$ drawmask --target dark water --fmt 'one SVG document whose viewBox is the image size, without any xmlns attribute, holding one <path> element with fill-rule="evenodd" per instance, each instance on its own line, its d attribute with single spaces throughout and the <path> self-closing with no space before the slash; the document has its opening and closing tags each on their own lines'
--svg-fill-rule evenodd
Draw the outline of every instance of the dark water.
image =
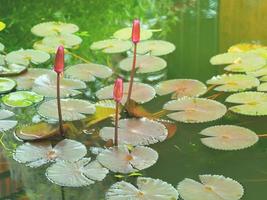
<svg viewBox="0 0 267 200">
<path fill-rule="evenodd" d="M 4 43 L 9 51 L 21 48 L 30 48 L 36 39 L 29 31 L 32 26 L 43 21 L 59 20 L 77 24 L 81 30 L 86 32 L 80 49 L 75 52 L 95 62 L 106 63 L 108 56 L 89 51 L 89 46 L 93 41 L 105 39 L 118 29 L 130 24 L 132 19 L 136 17 L 140 18 L 142 22 L 156 28 L 162 28 L 162 32 L 155 34 L 155 38 L 163 39 L 173 42 L 177 48 L 175 52 L 164 57 L 168 63 L 167 78 L 192 78 L 204 81 L 216 74 L 222 73 L 222 69 L 210 65 L 208 60 L 211 56 L 224 51 L 231 45 L 235 43 L 256 41 L 265 42 L 264 34 L 266 33 L 263 20 L 266 13 L 266 0 L 198 0 L 156 1 L 151 0 L 137 1 L 122 0 L 106 1 L 81 0 L 76 2 L 70 0 L 58 1 L 46 0 L 42 1 L 18 0 L 0 0 L 0 20 L 5 21 L 7 25 L 6 29 L 0 33 L 0 42 Z M 266 200 L 267 192 L 267 139 L 261 138 L 259 142 L 254 146 L 245 150 L 228 152 L 211 150 L 200 143 L 200 137 L 197 133 L 209 126 L 219 124 L 238 124 L 247 127 L 260 134 L 267 132 L 265 125 L 267 118 L 243 117 L 228 113 L 224 118 L 211 123 L 199 124 L 188 124 L 177 123 L 177 132 L 172 138 L 162 143 L 151 146 L 159 152 L 159 160 L 154 166 L 144 171 L 142 175 L 165 180 L 175 186 L 186 177 L 196 179 L 199 174 L 217 174 L 232 178 L 240 182 L 245 187 L 245 194 L 242 200 Z M 62 191 L 64 192 L 66 199 L 85 200 L 102 200 L 105 192 L 110 185 L 116 181 L 113 175 L 109 175 L 104 181 L 88 187 L 77 189 L 61 188 L 48 182 L 44 175 L 45 167 L 38 169 L 31 169 L 17 163 L 3 150 L 0 165 L 0 198 L 7 199 L 56 200 L 62 198 Z M 17 117 L 25 122 L 30 120 L 31 111 L 27 109 L 28 114 L 23 110 Z M 161 109 L 162 105 L 167 99 L 163 99 L 158 102 L 152 101 L 147 107 Z M 14 140 L 12 133 L 8 133 L 4 141 L 10 146 L 17 144 Z M 121 58 L 117 57 L 108 57 L 114 63 Z M 90 137 L 82 137 L 83 141 L 88 141 Z M 218 99 L 223 102 L 224 96 Z M 128 181 L 135 181 L 131 177 Z M 236 12 L 240 12 L 239 16 Z"/>
</svg>

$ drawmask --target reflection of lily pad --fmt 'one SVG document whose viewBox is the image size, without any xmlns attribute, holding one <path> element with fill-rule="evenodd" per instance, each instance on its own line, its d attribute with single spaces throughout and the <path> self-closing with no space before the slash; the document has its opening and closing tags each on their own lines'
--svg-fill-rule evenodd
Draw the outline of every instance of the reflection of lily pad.
<svg viewBox="0 0 267 200">
<path fill-rule="evenodd" d="M 9 64 L 8 67 L 0 66 L 0 76 L 11 76 L 20 74 L 26 71 L 27 70 L 26 66 L 24 66 L 16 64 Z"/>
<path fill-rule="evenodd" d="M 6 93 L 12 90 L 16 87 L 16 82 L 14 80 L 7 78 L 0 78 L 0 94 Z"/>
<path fill-rule="evenodd" d="M 45 22 L 36 25 L 32 27 L 31 32 L 36 35 L 41 37 L 57 35 L 62 34 L 69 34 L 77 32 L 79 29 L 79 27 L 77 25 L 68 23 L 58 22 Z"/>
<path fill-rule="evenodd" d="M 161 40 L 149 40 L 147 41 L 143 41 L 139 43 L 138 42 L 137 49 L 137 53 L 140 54 L 145 54 L 149 53 L 151 55 L 156 56 L 160 56 L 168 54 L 174 51 L 176 46 L 169 42 Z"/>
<path fill-rule="evenodd" d="M 214 88 L 216 89 L 213 90 L 220 91 L 229 92 L 233 92 L 245 90 L 253 88 L 259 86 L 260 83 L 258 79 L 254 77 L 248 75 L 238 74 L 222 74 L 224 75 L 212 77 L 211 79 L 207 81 L 207 84 L 220 85 Z"/>
<path fill-rule="evenodd" d="M 17 121 L 13 120 L 6 120 L 6 119 L 11 117 L 14 116 L 14 113 L 10 111 L 6 110 L 2 110 L 4 109 L 0 110 L 0 132 L 6 131 L 11 129 L 13 128 L 17 125 Z"/>
<path fill-rule="evenodd" d="M 66 71 L 65 70 L 65 75 L 68 77 L 81 80 L 84 81 L 95 81 L 95 77 L 96 78 L 104 79 L 110 77 L 112 74 L 112 70 L 108 67 L 103 65 L 91 63 L 87 63 L 89 64 L 79 64 L 68 67 Z"/>
<path fill-rule="evenodd" d="M 163 141 L 165 140 L 168 134 L 167 130 L 164 125 L 161 124 L 157 122 L 144 118 L 138 119 L 132 118 L 130 119 L 123 119 L 119 120 L 118 127 L 118 138 L 119 144 L 140 145 L 147 145 Z M 101 138 L 107 141 L 114 138 L 114 127 L 105 127 L 100 130 L 100 134 Z"/>
<path fill-rule="evenodd" d="M 10 93 L 6 95 L 3 97 L 2 98 L 3 103 L 8 106 L 13 107 L 26 107 L 30 106 L 35 103 L 37 103 L 43 100 L 43 96 L 39 95 L 34 92 L 26 91 L 18 91 L 16 92 Z"/>
<path fill-rule="evenodd" d="M 99 181 L 103 180 L 109 171 L 101 166 L 97 161 L 90 162 L 91 158 L 84 158 L 75 162 L 59 161 L 49 167 L 46 171 L 46 175 L 49 180 L 54 183 L 61 186 L 74 187 L 78 187 L 91 185 L 92 184 L 96 182 L 94 181 Z"/>
<path fill-rule="evenodd" d="M 63 34 L 65 35 L 48 36 L 44 38 L 43 37 L 42 44 L 44 45 L 51 48 L 52 49 L 54 49 L 63 44 L 64 48 L 72 48 L 81 44 L 82 40 L 80 37 L 72 34 Z"/>
<path fill-rule="evenodd" d="M 67 121 L 71 121 L 78 120 L 85 118 L 87 116 L 84 114 L 93 114 L 95 111 L 95 106 L 89 102 L 84 100 L 76 99 L 61 99 L 61 104 L 62 116 L 63 120 Z M 38 110 L 38 113 L 42 116 L 47 118 L 51 118 L 57 120 L 58 120 L 57 100 L 53 99 L 45 102 L 41 104 Z"/>
<path fill-rule="evenodd" d="M 161 58 L 153 56 L 145 55 L 143 56 L 137 56 L 136 59 L 136 72 L 139 73 L 147 73 L 156 72 L 162 70 L 167 67 L 167 64 L 165 60 Z M 120 69 L 121 69 L 128 72 L 131 71 L 132 67 L 133 59 L 132 57 L 130 57 L 123 59 L 119 64 Z"/>
<path fill-rule="evenodd" d="M 155 88 L 158 95 L 166 95 L 172 93 L 173 93 L 172 97 L 175 98 L 179 98 L 187 96 L 190 97 L 197 97 L 204 94 L 207 90 L 207 87 L 201 82 L 197 80 L 189 79 L 175 79 L 171 80 L 163 81 L 156 85 Z"/>
<path fill-rule="evenodd" d="M 113 34 L 114 38 L 120 39 L 123 40 L 127 40 L 131 38 L 132 34 L 132 27 L 125 27 L 127 28 L 123 28 L 117 31 Z M 153 34 L 151 30 L 149 30 L 141 28 L 140 31 L 140 40 L 146 40 L 152 37 L 152 33 Z"/>
<path fill-rule="evenodd" d="M 229 96 L 226 100 L 226 102 L 237 104 L 243 104 L 241 105 L 233 106 L 228 109 L 239 114 L 255 116 L 267 115 L 267 94 L 262 92 L 240 92 L 242 93 L 233 94 Z"/>
<path fill-rule="evenodd" d="M 134 101 L 138 103 L 144 103 L 149 101 L 154 98 L 156 93 L 153 87 L 152 87 L 147 84 L 136 82 L 134 82 L 133 85 L 132 93 L 131 98 Z M 97 98 L 101 100 L 106 99 L 113 99 L 113 85 L 109 85 L 111 86 L 107 86 L 97 91 L 96 94 Z M 124 88 L 122 101 L 121 101 L 123 105 L 126 102 L 128 94 L 128 91 L 129 83 L 124 83 Z"/>
<path fill-rule="evenodd" d="M 205 129 L 200 132 L 200 134 L 206 136 L 210 136 L 201 139 L 201 142 L 205 145 L 209 147 L 214 149 L 225 150 L 237 150 L 247 148 L 255 144 L 258 140 L 259 139 L 257 135 L 252 131 L 246 128 L 241 127 L 232 125 L 222 125 L 220 126 L 213 126 Z"/>
<path fill-rule="evenodd" d="M 176 189 L 171 185 L 159 179 L 155 179 L 144 177 L 138 177 L 137 180 L 137 187 L 136 187 L 130 183 L 128 183 L 124 181 L 118 182 L 114 184 L 111 186 L 106 194 L 106 200 L 130 200 L 128 199 L 135 200 L 177 200 L 178 196 L 178 193 Z"/>
<path fill-rule="evenodd" d="M 214 175 L 200 175 L 199 178 L 201 182 L 201 183 L 198 182 L 192 179 L 187 178 L 180 182 L 177 187 L 179 193 L 181 197 L 185 200 L 238 200 L 243 196 L 244 192 L 244 190 L 241 184 L 234 180 L 230 178 L 225 178 L 224 176 Z"/>
<path fill-rule="evenodd" d="M 186 97 L 175 100 L 173 100 L 168 102 L 164 105 L 164 109 L 171 111 L 175 111 L 173 113 L 166 115 L 170 118 L 177 121 L 187 123 L 198 123 L 212 121 L 220 118 L 225 114 L 227 110 L 225 106 L 219 102 L 213 100 L 201 98 L 193 98 Z"/>
<path fill-rule="evenodd" d="M 134 148 L 133 148 L 130 152 L 126 146 L 121 146 L 117 147 L 113 147 L 108 149 L 106 149 L 103 151 L 97 156 L 97 160 L 105 167 L 109 169 L 114 172 L 125 173 L 125 174 L 130 173 L 136 171 L 145 169 L 155 164 L 158 158 L 158 153 L 154 150 L 148 147 L 138 146 Z"/>
<path fill-rule="evenodd" d="M 95 42 L 89 47 L 93 50 L 100 50 L 105 53 L 121 53 L 127 51 L 132 48 L 132 43 L 129 41 L 114 39 L 107 39 L 109 40 L 104 40 Z"/>
<path fill-rule="evenodd" d="M 86 147 L 81 143 L 74 140 L 66 139 L 65 139 L 61 141 L 54 147 L 52 147 L 51 143 L 47 142 L 25 143 L 19 146 L 15 151 L 13 155 L 13 158 L 17 161 L 21 163 L 23 163 L 30 167 L 38 167 L 45 164 L 49 162 L 55 162 L 53 161 L 63 160 L 73 162 L 78 160 L 85 156 L 87 152 Z"/>
</svg>

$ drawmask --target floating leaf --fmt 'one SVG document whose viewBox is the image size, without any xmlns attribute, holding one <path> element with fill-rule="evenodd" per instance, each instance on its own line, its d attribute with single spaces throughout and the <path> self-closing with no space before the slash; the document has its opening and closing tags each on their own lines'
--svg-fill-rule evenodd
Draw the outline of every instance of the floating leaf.
<svg viewBox="0 0 267 200">
<path fill-rule="evenodd" d="M 216 101 L 208 99 L 200 98 L 193 98 L 185 97 L 177 100 L 173 100 L 168 102 L 164 105 L 164 109 L 171 111 L 176 111 L 172 113 L 167 115 L 170 118 L 177 121 L 187 123 L 198 123 L 212 121 L 220 118 L 225 114 L 227 110 L 225 106 L 222 104 Z"/>
<path fill-rule="evenodd" d="M 179 98 L 187 96 L 190 97 L 197 97 L 202 95 L 207 92 L 207 87 L 201 82 L 197 80 L 191 79 L 172 79 L 174 80 L 169 80 L 160 82 L 160 83 L 155 86 L 155 89 L 158 95 L 166 95 L 172 93 L 173 93 L 172 97 L 175 98 Z"/>
<path fill-rule="evenodd" d="M 77 161 L 84 157 L 86 155 L 87 151 L 85 146 L 81 143 L 74 140 L 66 139 L 65 139 L 61 141 L 54 147 L 53 148 L 50 142 L 44 142 L 28 143 L 28 142 L 21 145 L 16 149 L 13 155 L 13 158 L 20 163 L 23 163 L 30 167 L 38 167 L 45 164 L 49 162 L 55 162 L 53 161 L 63 160 L 72 162 Z"/>
<path fill-rule="evenodd" d="M 14 116 L 14 113 L 10 111 L 2 109 L 1 111 L 0 109 L 0 132 L 6 131 L 11 129 L 13 128 L 17 125 L 17 121 L 13 120 L 4 120 L 13 116 Z"/>
<path fill-rule="evenodd" d="M 143 56 L 137 56 L 136 59 L 136 72 L 139 73 L 147 73 L 156 72 L 165 69 L 167 66 L 167 64 L 165 60 L 161 58 L 153 56 L 145 55 Z M 119 68 L 125 71 L 130 72 L 132 68 L 133 58 L 131 57 L 130 57 L 123 59 L 119 64 Z"/>
<path fill-rule="evenodd" d="M 3 52 L 5 48 L 5 47 L 0 41 L 0 52 Z"/>
<path fill-rule="evenodd" d="M 125 27 L 127 28 L 123 28 L 117 31 L 113 34 L 114 38 L 122 40 L 127 40 L 131 39 L 132 33 L 132 27 Z M 151 30 L 149 30 L 141 28 L 140 31 L 140 39 L 142 40 L 146 40 L 152 37 L 152 33 L 153 34 Z"/>
<path fill-rule="evenodd" d="M 43 37 L 48 36 L 52 36 L 62 34 L 69 34 L 77 32 L 79 29 L 79 27 L 77 25 L 68 23 L 59 22 L 55 22 L 51 21 L 53 22 L 46 22 L 38 24 L 32 27 L 31 32 L 35 35 Z"/>
<path fill-rule="evenodd" d="M 164 125 L 155 121 L 154 121 L 144 118 L 138 119 L 140 118 L 132 118 L 128 119 L 123 119 L 119 120 L 118 125 L 118 135 L 119 144 L 127 144 L 136 146 L 137 145 L 146 145 L 153 144 L 159 142 L 161 142 L 165 140 L 168 134 L 167 130 Z M 111 140 L 113 140 L 114 136 L 114 127 L 105 127 L 100 130 L 100 135 L 102 139 L 106 141 Z"/>
<path fill-rule="evenodd" d="M 31 63 L 35 64 L 37 65 L 45 62 L 50 59 L 50 55 L 48 53 L 38 50 L 30 49 L 22 50 L 24 49 L 16 51 L 11 52 L 6 55 L 6 61 L 10 64 L 18 64 L 27 66 Z"/>
<path fill-rule="evenodd" d="M 0 66 L 2 69 L 3 65 L 5 65 L 5 56 L 0 54 Z"/>
<path fill-rule="evenodd" d="M 258 140 L 259 139 L 256 133 L 246 128 L 241 127 L 232 125 L 222 125 L 218 126 L 213 126 L 205 129 L 200 132 L 200 134 L 206 136 L 210 136 L 201 139 L 201 142 L 205 145 L 211 148 L 221 150 L 238 150 L 242 149 L 247 148 L 255 144 Z"/>
<path fill-rule="evenodd" d="M 18 92 L 13 92 L 8 94 L 3 97 L 2 98 L 3 103 L 8 106 L 13 107 L 26 107 L 30 106 L 35 103 L 37 103 L 43 100 L 43 96 L 39 95 L 34 92 L 26 91 L 16 91 Z"/>
<path fill-rule="evenodd" d="M 85 114 L 93 114 L 95 111 L 95 106 L 89 102 L 84 100 L 76 99 L 61 99 L 61 104 L 62 116 L 63 120 L 68 121 L 80 120 L 86 117 Z M 53 99 L 45 102 L 41 104 L 38 110 L 38 113 L 42 116 L 47 118 L 51 118 L 57 120 L 58 120 L 57 100 Z"/>
<path fill-rule="evenodd" d="M 44 38 L 43 37 L 42 43 L 43 45 L 52 49 L 56 49 L 58 46 L 63 45 L 65 49 L 66 48 L 73 48 L 81 44 L 82 40 L 79 36 L 71 34 L 65 34 L 63 35 L 48 36 Z M 36 49 L 36 46 L 35 47 Z"/>
<path fill-rule="evenodd" d="M 27 69 L 27 67 L 25 66 L 20 65 L 16 64 L 10 64 L 6 67 L 2 66 L 0 66 L 0 76 L 12 76 L 20 74 L 26 71 Z M 0 56 L 1 58 L 1 54 Z"/>
<path fill-rule="evenodd" d="M 212 77 L 211 79 L 207 81 L 207 84 L 220 85 L 216 87 L 215 88 L 214 90 L 218 91 L 231 92 L 235 92 L 250 89 L 259 86 L 260 83 L 258 79 L 254 77 L 248 75 L 238 74 L 222 74 L 224 75 L 216 76 Z"/>
<path fill-rule="evenodd" d="M 46 177 L 52 182 L 56 184 L 61 186 L 74 187 L 78 187 L 87 186 L 92 184 L 96 181 L 100 181 L 104 179 L 108 173 L 109 171 L 101 166 L 97 161 L 90 162 L 92 158 L 84 158 L 75 162 L 59 161 L 49 167 L 46 171 Z"/>
<path fill-rule="evenodd" d="M 226 102 L 238 104 L 243 104 L 241 105 L 233 106 L 228 109 L 230 110 L 237 113 L 245 115 L 258 116 L 267 115 L 267 94 L 262 92 L 240 92 L 242 93 L 233 94 L 229 96 L 226 100 Z"/>
<path fill-rule="evenodd" d="M 12 90 L 16 87 L 16 82 L 14 80 L 7 78 L 0 78 L 0 94 L 6 93 Z"/>
<path fill-rule="evenodd" d="M 257 90 L 263 92 L 267 92 L 267 82 L 263 83 L 262 83 L 258 86 Z"/>
<path fill-rule="evenodd" d="M 200 175 L 199 178 L 201 182 L 201 183 L 198 182 L 192 179 L 187 178 L 180 182 L 177 187 L 179 193 L 181 197 L 185 200 L 238 200 L 243 196 L 244 192 L 244 190 L 241 184 L 234 180 L 230 178 L 225 178 L 224 176 L 216 175 Z"/>
<path fill-rule="evenodd" d="M 267 81 L 267 75 L 265 75 L 261 77 L 260 80 L 261 81 Z"/>
<path fill-rule="evenodd" d="M 57 50 L 58 46 L 52 44 L 48 45 L 50 44 L 45 44 L 44 45 L 43 40 L 39 40 L 39 41 L 34 42 L 33 47 L 33 49 L 42 51 L 46 52 L 50 54 L 55 54 Z"/>
<path fill-rule="evenodd" d="M 106 194 L 106 200 L 130 200 L 128 199 L 135 200 L 177 200 L 178 196 L 178 193 L 176 189 L 171 185 L 159 179 L 155 179 L 144 177 L 138 177 L 137 180 L 137 187 L 136 187 L 130 183 L 128 183 L 124 181 L 118 182 L 114 184 L 111 186 Z"/>
<path fill-rule="evenodd" d="M 259 44 L 247 43 L 238 43 L 240 44 L 236 44 L 232 46 L 228 49 L 228 52 L 245 52 L 256 49 L 260 48 L 264 47 L 263 46 Z"/>
<path fill-rule="evenodd" d="M 149 53 L 151 55 L 156 56 L 160 56 L 165 55 L 171 53 L 175 50 L 175 45 L 169 42 L 161 40 L 147 40 L 149 41 L 145 41 L 138 43 L 137 48 L 137 53 L 140 54 L 145 54 Z"/>
<path fill-rule="evenodd" d="M 138 146 L 134 148 L 130 151 L 128 150 L 127 146 L 120 146 L 118 147 L 112 147 L 108 149 L 106 149 L 97 156 L 97 160 L 105 167 L 114 172 L 124 173 L 125 174 L 145 169 L 155 164 L 158 159 L 158 153 L 154 150 L 148 147 Z"/>
<path fill-rule="evenodd" d="M 152 87 L 147 84 L 142 83 L 138 82 L 134 82 L 133 85 L 132 93 L 131 98 L 134 101 L 138 103 L 145 103 L 149 101 L 155 97 L 156 93 L 153 87 Z M 104 99 L 113 99 L 113 85 L 110 85 L 103 88 L 96 92 L 96 94 L 97 98 L 101 100 Z M 128 91 L 129 83 L 124 83 L 124 89 L 122 103 L 123 104 L 126 102 L 128 94 Z"/>
<path fill-rule="evenodd" d="M 96 64 L 92 63 L 88 63 L 86 64 L 78 64 L 68 67 L 66 71 L 65 70 L 65 75 L 68 77 L 81 80 L 84 81 L 95 81 L 96 78 L 104 79 L 110 77 L 112 74 L 112 70 L 108 67 L 104 65 Z"/>
<path fill-rule="evenodd" d="M 92 43 L 93 44 L 89 47 L 93 50 L 100 50 L 105 53 L 121 53 L 130 50 L 132 46 L 132 43 L 129 41 L 114 39 L 107 39 L 109 40 L 104 40 Z"/>
</svg>

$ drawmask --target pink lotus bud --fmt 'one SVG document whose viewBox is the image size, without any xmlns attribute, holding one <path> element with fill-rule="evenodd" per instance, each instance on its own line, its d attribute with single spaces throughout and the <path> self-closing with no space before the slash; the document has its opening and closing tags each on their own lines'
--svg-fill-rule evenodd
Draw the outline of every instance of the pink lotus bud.
<svg viewBox="0 0 267 200">
<path fill-rule="evenodd" d="M 120 103 L 123 97 L 123 80 L 121 78 L 117 78 L 114 85 L 113 96 L 114 100 L 119 103 Z"/>
<path fill-rule="evenodd" d="M 64 48 L 63 46 L 59 46 L 57 50 L 56 57 L 55 56 L 54 71 L 57 73 L 62 73 L 64 70 Z"/>
<path fill-rule="evenodd" d="M 136 44 L 137 43 L 140 41 L 140 21 L 136 19 L 133 21 L 132 30 L 132 42 Z"/>
</svg>

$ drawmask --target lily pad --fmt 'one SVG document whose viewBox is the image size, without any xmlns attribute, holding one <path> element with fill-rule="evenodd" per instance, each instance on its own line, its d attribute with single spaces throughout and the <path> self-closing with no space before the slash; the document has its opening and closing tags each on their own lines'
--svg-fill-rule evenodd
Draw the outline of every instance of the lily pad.
<svg viewBox="0 0 267 200">
<path fill-rule="evenodd" d="M 138 177 L 137 180 L 137 187 L 136 187 L 130 183 L 123 181 L 118 182 L 112 185 L 109 189 L 106 194 L 106 200 L 130 200 L 128 199 L 135 200 L 146 200 L 144 199 L 151 200 L 177 200 L 178 198 L 178 193 L 176 189 L 170 184 L 159 179 L 154 179 L 146 177 Z"/>
<path fill-rule="evenodd" d="M 58 46 L 49 44 L 48 45 L 43 43 L 43 40 L 39 40 L 39 41 L 34 42 L 33 47 L 33 49 L 42 51 L 46 52 L 50 54 L 55 54 L 57 50 Z"/>
<path fill-rule="evenodd" d="M 187 123 L 199 123 L 211 121 L 221 118 L 226 113 L 227 109 L 224 105 L 217 101 L 208 99 L 200 98 L 195 98 L 185 97 L 179 99 L 170 101 L 165 104 L 164 107 L 165 110 L 174 111 L 173 113 L 166 115 L 170 118 L 177 121 Z"/>
<path fill-rule="evenodd" d="M 263 92 L 267 92 L 267 82 L 263 83 L 262 83 L 258 86 L 257 90 Z"/>
<path fill-rule="evenodd" d="M 78 187 L 87 186 L 92 184 L 96 181 L 101 181 L 105 178 L 109 171 L 101 166 L 98 162 L 99 161 L 94 161 L 90 162 L 92 158 L 82 158 L 82 159 L 75 162 L 59 161 L 49 167 L 46 171 L 46 177 L 52 182 L 56 184 L 61 186 L 74 187 Z"/>
<path fill-rule="evenodd" d="M 152 144 L 163 141 L 167 138 L 168 132 L 164 125 L 155 121 L 144 118 L 132 118 L 130 119 L 123 119 L 119 120 L 118 125 L 118 138 L 119 144 L 135 145 L 147 145 Z M 114 127 L 105 127 L 100 130 L 100 135 L 102 139 L 106 141 L 115 139 L 114 138 Z"/>
<path fill-rule="evenodd" d="M 155 164 L 158 159 L 158 153 L 154 150 L 148 147 L 140 146 L 133 148 L 130 152 L 127 146 L 120 146 L 118 147 L 112 147 L 108 149 L 106 149 L 97 156 L 97 160 L 105 167 L 114 172 L 124 173 L 125 174 L 130 173 L 136 171 L 145 169 Z"/>
<path fill-rule="evenodd" d="M 160 56 L 165 55 L 171 53 L 175 50 L 175 45 L 169 42 L 161 40 L 146 40 L 148 41 L 143 41 L 139 43 L 138 42 L 137 49 L 137 53 L 140 54 L 146 54 L 148 53 L 153 56 Z"/>
<path fill-rule="evenodd" d="M 230 125 L 221 125 L 219 126 L 213 126 L 205 129 L 200 132 L 200 134 L 206 136 L 210 136 L 208 137 L 202 138 L 201 141 L 204 145 L 214 149 L 223 150 L 238 150 L 242 149 L 247 148 L 253 145 L 257 142 L 259 138 L 258 138 L 257 134 L 250 130 L 249 129 L 238 126 Z"/>
<path fill-rule="evenodd" d="M 32 27 L 31 32 L 35 35 L 42 37 L 48 36 L 52 36 L 62 34 L 69 34 L 77 32 L 79 29 L 79 27 L 77 25 L 69 23 L 58 22 L 54 22 L 53 21 L 49 22 L 46 22 L 38 24 Z"/>
<path fill-rule="evenodd" d="M 95 81 L 97 77 L 98 78 L 103 79 L 110 77 L 112 74 L 112 70 L 108 67 L 104 65 L 96 64 L 92 63 L 88 63 L 86 64 L 79 64 L 68 67 L 65 73 L 66 76 L 74 79 L 78 79 L 84 81 Z"/>
<path fill-rule="evenodd" d="M 137 56 L 136 59 L 136 73 L 142 73 L 140 74 L 146 73 L 150 73 L 160 71 L 166 68 L 167 66 L 167 64 L 165 60 L 161 58 L 153 56 L 145 55 L 143 56 Z M 130 72 L 132 68 L 133 58 L 134 57 L 130 57 L 123 59 L 119 64 L 119 68 L 124 71 Z"/>
<path fill-rule="evenodd" d="M 240 200 L 244 193 L 244 190 L 241 184 L 234 180 L 230 178 L 225 178 L 224 176 L 216 175 L 200 175 L 199 178 L 201 182 L 200 183 L 192 179 L 187 178 L 180 182 L 177 187 L 179 193 L 181 197 L 185 200 L 220 200 Z"/>
<path fill-rule="evenodd" d="M 257 49 L 264 47 L 263 46 L 259 44 L 247 43 L 238 43 L 240 44 L 236 44 L 232 46 L 228 49 L 228 52 L 245 52 Z"/>
<path fill-rule="evenodd" d="M 35 92 L 41 95 L 48 97 L 56 97 L 57 95 L 57 89 L 56 84 L 57 86 L 57 80 L 55 72 L 54 74 L 47 74 L 39 76 L 34 82 L 32 89 Z M 85 89 L 87 85 L 83 82 L 79 80 L 69 79 L 65 78 L 61 78 L 60 83 L 60 97 L 66 97 L 75 96 L 80 94 L 82 93 L 76 89 Z"/>
<path fill-rule="evenodd" d="M 82 40 L 80 37 L 72 34 L 66 34 L 62 35 L 48 36 L 44 38 L 43 37 L 42 44 L 52 49 L 56 49 L 58 46 L 63 45 L 65 49 L 66 48 L 73 48 L 81 44 Z"/>
<path fill-rule="evenodd" d="M 261 81 L 265 81 L 263 82 L 267 81 L 267 75 L 265 75 L 261 77 L 260 80 Z"/>
<path fill-rule="evenodd" d="M 100 50 L 105 53 L 121 53 L 130 50 L 132 46 L 132 43 L 129 41 L 114 39 L 107 39 L 109 40 L 104 40 L 95 42 L 89 47 L 93 50 Z"/>
<path fill-rule="evenodd" d="M 228 97 L 225 101 L 231 103 L 237 104 L 241 104 L 242 105 L 233 106 L 228 109 L 239 114 L 254 116 L 260 116 L 267 115 L 267 94 L 262 92 L 240 92 L 242 93 L 233 94 Z"/>
<path fill-rule="evenodd" d="M 131 39 L 132 33 L 132 27 L 125 27 L 127 28 L 123 28 L 115 32 L 113 35 L 114 38 L 122 40 L 127 40 Z M 150 30 L 141 28 L 140 31 L 140 40 L 146 40 L 151 38 L 153 34 L 154 33 Z"/>
<path fill-rule="evenodd" d="M 211 79 L 207 81 L 207 84 L 218 85 L 214 90 L 219 91 L 230 92 L 234 92 L 246 90 L 251 89 L 255 87 L 259 86 L 260 83 L 258 79 L 252 76 L 240 74 L 222 74 L 224 75 L 216 76 L 212 77 Z"/>
<path fill-rule="evenodd" d="M 11 117 L 14 116 L 14 113 L 10 111 L 2 109 L 1 111 L 0 109 L 0 132 L 8 131 L 9 130 L 13 128 L 17 125 L 17 121 L 13 120 L 6 120 L 6 119 Z"/>
<path fill-rule="evenodd" d="M 16 82 L 14 80 L 7 78 L 0 78 L 0 94 L 6 93 L 11 91 L 12 90 L 16 87 Z"/>
<path fill-rule="evenodd" d="M 173 93 L 172 96 L 172 98 L 179 98 L 187 96 L 190 97 L 197 97 L 203 95 L 205 92 L 206 94 L 207 89 L 206 85 L 201 82 L 197 80 L 191 79 L 172 79 L 174 80 L 169 80 L 160 82 L 160 83 L 155 86 L 155 89 L 158 95 L 165 95 Z"/>
<path fill-rule="evenodd" d="M 62 116 L 63 120 L 68 121 L 73 121 L 82 119 L 86 117 L 86 114 L 93 114 L 95 111 L 95 106 L 89 102 L 84 100 L 76 99 L 61 99 L 61 104 Z M 38 110 L 38 113 L 42 116 L 47 118 L 51 118 L 57 120 L 58 120 L 57 100 L 53 99 L 45 102 L 41 104 Z"/>
<path fill-rule="evenodd" d="M 3 52 L 5 48 L 5 47 L 1 42 L 0 44 L 0 52 Z"/>
<path fill-rule="evenodd" d="M 13 92 L 6 95 L 2 97 L 2 100 L 5 105 L 12 107 L 27 107 L 33 105 L 34 103 L 38 103 L 43 100 L 43 96 L 39 95 L 34 92 L 26 91 L 16 91 L 18 92 Z"/>
<path fill-rule="evenodd" d="M 156 93 L 153 87 L 152 87 L 147 84 L 142 83 L 138 82 L 134 82 L 133 85 L 132 93 L 131 98 L 134 101 L 138 103 L 145 103 L 151 100 L 155 97 Z M 113 85 L 109 85 L 97 91 L 96 94 L 97 98 L 101 100 L 106 99 L 113 99 Z M 129 83 L 124 83 L 124 87 L 123 96 L 121 103 L 125 105 L 126 99 L 127 101 Z"/>
<path fill-rule="evenodd" d="M 14 64 L 10 64 L 6 67 L 2 66 L 0 66 L 0 76 L 11 76 L 18 75 L 26 71 L 27 69 L 27 67 L 22 65 Z"/>
<path fill-rule="evenodd" d="M 5 66 L 5 56 L 1 54 L 0 55 L 0 65 L 2 68 L 4 64 Z"/>
<path fill-rule="evenodd" d="M 50 142 L 42 142 L 28 143 L 28 142 L 21 145 L 16 149 L 13 155 L 13 158 L 20 163 L 26 164 L 26 166 L 33 167 L 38 167 L 45 164 L 50 162 L 54 162 L 59 160 L 63 160 L 73 162 L 77 161 L 84 157 L 86 155 L 87 151 L 86 147 L 81 143 L 74 140 L 66 139 L 65 139 L 61 141 L 55 146 L 53 148 Z"/>
</svg>

